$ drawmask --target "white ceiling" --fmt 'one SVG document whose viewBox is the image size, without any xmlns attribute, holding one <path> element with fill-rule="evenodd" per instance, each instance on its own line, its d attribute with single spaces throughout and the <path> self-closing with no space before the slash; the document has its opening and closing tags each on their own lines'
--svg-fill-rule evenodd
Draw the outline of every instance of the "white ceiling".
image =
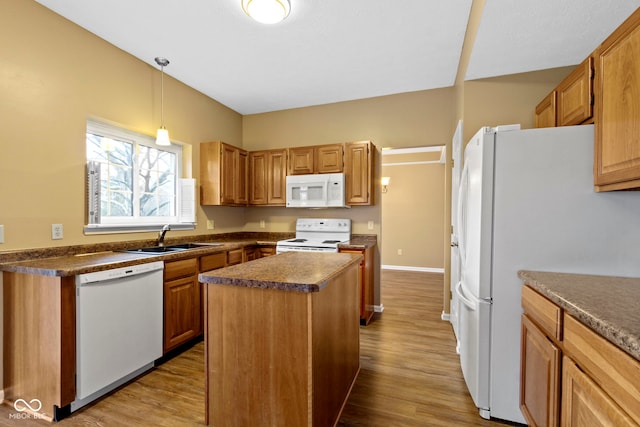
<svg viewBox="0 0 640 427">
<path fill-rule="evenodd" d="M 154 67 L 154 57 L 163 56 L 171 61 L 166 73 L 242 114 L 250 114 L 450 86 L 454 84 L 473 0 L 291 0 L 291 15 L 281 23 L 269 26 L 256 23 L 245 15 L 238 0 L 36 0 L 38 2 Z M 467 80 L 577 64 L 583 59 L 616 27 L 640 5 L 640 0 L 486 0 L 466 76 Z"/>
</svg>

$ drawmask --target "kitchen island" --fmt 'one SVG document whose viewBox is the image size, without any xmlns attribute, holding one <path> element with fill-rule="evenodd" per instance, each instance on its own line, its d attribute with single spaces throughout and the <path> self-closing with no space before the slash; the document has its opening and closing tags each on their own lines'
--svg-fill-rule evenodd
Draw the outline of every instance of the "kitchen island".
<svg viewBox="0 0 640 427">
<path fill-rule="evenodd" d="M 336 424 L 359 371 L 359 267 L 362 255 L 331 253 L 289 252 L 275 256 L 200 274 L 199 279 L 205 286 L 205 368 L 206 424 L 218 427 L 241 426 L 332 426 Z"/>
</svg>

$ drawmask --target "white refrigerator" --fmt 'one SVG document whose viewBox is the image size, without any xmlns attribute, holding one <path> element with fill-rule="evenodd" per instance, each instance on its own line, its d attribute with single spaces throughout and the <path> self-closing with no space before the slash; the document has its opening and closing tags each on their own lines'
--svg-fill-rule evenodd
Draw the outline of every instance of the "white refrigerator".
<svg viewBox="0 0 640 427">
<path fill-rule="evenodd" d="M 461 366 L 466 383 L 481 416 L 525 423 L 519 408 L 521 282 L 516 273 L 520 269 L 639 277 L 640 273 L 640 192 L 619 192 L 595 193 L 593 189 L 593 125 L 540 129 L 503 131 L 484 127 L 470 140 L 465 150 L 458 210 L 458 238 L 461 272 L 455 291 L 459 301 L 458 336 Z"/>
</svg>

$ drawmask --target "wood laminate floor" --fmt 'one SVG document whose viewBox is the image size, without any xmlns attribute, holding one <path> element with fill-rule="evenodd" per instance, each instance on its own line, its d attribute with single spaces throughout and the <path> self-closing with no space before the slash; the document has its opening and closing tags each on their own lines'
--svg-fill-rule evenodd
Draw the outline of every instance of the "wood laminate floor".
<svg viewBox="0 0 640 427">
<path fill-rule="evenodd" d="M 361 370 L 338 425 L 342 427 L 368 426 L 373 427 L 504 426 L 499 423 L 481 419 L 465 386 L 455 349 L 455 340 L 449 323 L 440 319 L 442 307 L 442 274 L 382 270 L 382 292 L 385 311 L 366 327 L 361 327 Z M 200 342 L 187 351 L 159 366 L 151 372 L 93 404 L 83 408 L 57 424 L 61 427 L 190 426 L 204 425 L 204 345 Z M 15 426 L 26 427 L 52 425 L 46 421 L 26 418 L 16 419 L 17 412 L 10 406 L 0 404 L 0 426 Z"/>
</svg>

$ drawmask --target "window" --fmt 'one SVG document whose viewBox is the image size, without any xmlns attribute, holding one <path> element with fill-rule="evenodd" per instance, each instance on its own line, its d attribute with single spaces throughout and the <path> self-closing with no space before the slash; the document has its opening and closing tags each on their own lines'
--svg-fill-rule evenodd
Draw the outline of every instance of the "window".
<svg viewBox="0 0 640 427">
<path fill-rule="evenodd" d="M 147 229 L 149 225 L 155 227 L 165 224 L 194 223 L 193 215 L 184 215 L 186 205 L 193 204 L 193 197 L 183 197 L 183 191 L 189 192 L 189 181 L 194 192 L 193 180 L 181 180 L 182 149 L 178 146 L 157 147 L 151 137 L 93 121 L 87 121 L 86 141 L 88 205 L 88 229 Z"/>
</svg>

